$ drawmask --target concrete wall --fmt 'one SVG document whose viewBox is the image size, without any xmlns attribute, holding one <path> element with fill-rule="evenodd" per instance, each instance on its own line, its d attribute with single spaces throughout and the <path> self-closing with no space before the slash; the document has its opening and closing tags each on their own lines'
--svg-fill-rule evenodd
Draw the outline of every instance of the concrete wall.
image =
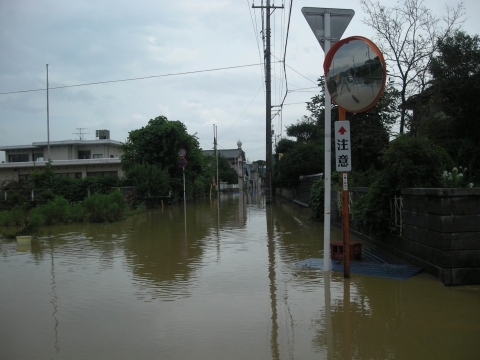
<svg viewBox="0 0 480 360">
<path fill-rule="evenodd" d="M 403 241 L 398 244 L 400 250 L 420 260 L 426 270 L 440 278 L 445 285 L 480 284 L 480 188 L 473 189 L 402 189 L 403 205 Z"/>
<path fill-rule="evenodd" d="M 379 239 L 365 238 L 372 244 L 416 266 L 422 267 L 429 273 L 437 277 L 446 285 L 480 284 L 480 188 L 466 189 L 441 189 L 402 189 L 403 207 L 403 227 L 402 236 L 394 234 L 388 234 Z M 341 223 L 341 216 L 337 213 L 336 193 L 332 191 L 332 222 Z M 369 188 L 353 188 L 352 193 L 354 202 Z M 350 228 L 354 231 L 358 231 L 355 218 L 350 220 Z"/>
</svg>

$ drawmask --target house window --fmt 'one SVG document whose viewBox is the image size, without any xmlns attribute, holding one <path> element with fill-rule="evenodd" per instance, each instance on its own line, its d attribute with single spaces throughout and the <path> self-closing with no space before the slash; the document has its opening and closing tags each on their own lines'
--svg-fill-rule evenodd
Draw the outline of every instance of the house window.
<svg viewBox="0 0 480 360">
<path fill-rule="evenodd" d="M 13 155 L 9 155 L 9 162 L 28 162 L 29 160 L 29 154 L 17 154 Z"/>
<path fill-rule="evenodd" d="M 33 153 L 33 161 L 38 161 L 39 159 L 43 160 L 43 153 Z"/>
<path fill-rule="evenodd" d="M 87 172 L 87 177 L 97 177 L 114 176 L 118 176 L 118 172 L 116 171 L 101 171 L 97 172 Z"/>
<path fill-rule="evenodd" d="M 93 154 L 93 159 L 98 159 L 103 158 L 103 154 Z"/>
<path fill-rule="evenodd" d="M 90 159 L 91 157 L 91 151 L 89 150 L 85 150 L 83 151 L 78 151 L 78 159 Z"/>
</svg>

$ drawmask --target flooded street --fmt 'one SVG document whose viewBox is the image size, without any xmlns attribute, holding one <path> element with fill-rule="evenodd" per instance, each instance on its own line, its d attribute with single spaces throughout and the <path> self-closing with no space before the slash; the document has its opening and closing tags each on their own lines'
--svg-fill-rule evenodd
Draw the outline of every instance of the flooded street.
<svg viewBox="0 0 480 360">
<path fill-rule="evenodd" d="M 345 282 L 342 273 L 325 274 L 321 271 L 294 267 L 295 262 L 311 258 L 323 258 L 323 224 L 308 222 L 312 212 L 281 201 L 267 206 L 260 195 L 222 195 L 219 201 L 202 200 L 186 205 L 186 222 L 183 204 L 152 210 L 121 222 L 107 225 L 83 224 L 48 228 L 29 248 L 18 248 L 15 241 L 0 241 L 0 359 L 308 359 L 480 359 L 480 286 L 447 287 L 425 272 L 403 281 L 352 274 Z M 332 226 L 332 241 L 341 240 L 341 230 Z"/>
</svg>

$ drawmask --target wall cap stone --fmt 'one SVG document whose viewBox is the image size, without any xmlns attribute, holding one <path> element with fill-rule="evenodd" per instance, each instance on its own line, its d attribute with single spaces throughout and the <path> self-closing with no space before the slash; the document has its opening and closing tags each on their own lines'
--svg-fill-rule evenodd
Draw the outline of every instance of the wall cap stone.
<svg viewBox="0 0 480 360">
<path fill-rule="evenodd" d="M 480 196 L 480 188 L 405 188 L 400 190 L 402 195 L 425 196 L 436 196 L 440 197 L 451 196 Z"/>
</svg>

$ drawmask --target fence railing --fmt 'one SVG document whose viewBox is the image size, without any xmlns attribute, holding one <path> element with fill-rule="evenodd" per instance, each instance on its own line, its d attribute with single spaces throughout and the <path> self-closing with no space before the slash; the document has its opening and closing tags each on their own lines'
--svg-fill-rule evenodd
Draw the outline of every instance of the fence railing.
<svg viewBox="0 0 480 360">
<path fill-rule="evenodd" d="M 400 236 L 401 234 L 402 236 L 403 226 L 403 201 L 401 196 L 395 196 L 391 201 L 390 205 L 391 205 L 390 211 L 391 211 L 392 224 L 393 230 L 398 232 Z"/>
<path fill-rule="evenodd" d="M 403 231 L 403 201 L 401 196 L 395 196 L 390 202 L 390 229 L 401 235 Z M 348 203 L 349 215 L 350 219 L 354 219 L 352 210 L 354 202 L 354 191 L 349 191 L 348 196 Z M 336 210 L 338 215 L 341 216 L 342 208 L 342 204 L 341 191 L 336 191 Z"/>
</svg>

